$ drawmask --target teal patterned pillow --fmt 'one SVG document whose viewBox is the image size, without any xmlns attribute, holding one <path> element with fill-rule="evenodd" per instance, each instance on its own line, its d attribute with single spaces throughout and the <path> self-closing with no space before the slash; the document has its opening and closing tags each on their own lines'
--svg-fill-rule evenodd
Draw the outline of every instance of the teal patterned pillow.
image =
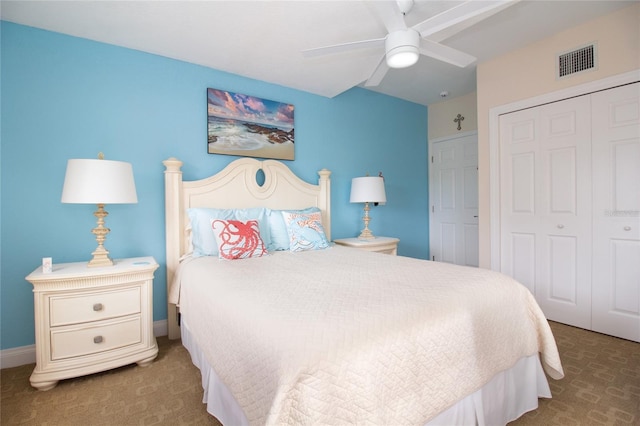
<svg viewBox="0 0 640 426">
<path fill-rule="evenodd" d="M 308 208 L 297 210 L 269 210 L 268 215 L 268 221 L 270 233 L 270 240 L 267 244 L 270 251 L 287 251 L 290 249 L 289 240 L 289 236 L 286 223 L 284 222 L 283 211 L 287 211 L 289 213 L 309 213 L 320 212 L 320 209 L 316 207 L 308 207 Z"/>
<path fill-rule="evenodd" d="M 321 212 L 282 211 L 284 221 L 286 225 L 289 238 L 289 250 L 293 252 L 323 249 L 329 247 L 329 243 L 326 237 L 322 223 Z"/>
</svg>

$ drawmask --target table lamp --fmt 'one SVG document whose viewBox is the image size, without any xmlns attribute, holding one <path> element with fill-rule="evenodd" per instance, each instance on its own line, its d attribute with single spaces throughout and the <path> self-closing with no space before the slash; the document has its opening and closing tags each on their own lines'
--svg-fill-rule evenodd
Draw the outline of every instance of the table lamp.
<svg viewBox="0 0 640 426">
<path fill-rule="evenodd" d="M 350 198 L 350 203 L 364 203 L 364 215 L 363 219 L 364 223 L 364 228 L 358 238 L 363 239 L 373 239 L 375 237 L 368 227 L 370 220 L 369 214 L 370 208 L 369 203 L 382 203 L 386 202 L 386 196 L 384 184 L 384 178 L 380 176 L 367 176 L 365 177 L 358 177 L 352 179 Z"/>
<path fill-rule="evenodd" d="M 111 229 L 105 227 L 104 219 L 108 214 L 104 208 L 105 204 L 116 204 L 137 203 L 137 197 L 132 168 L 131 164 L 127 162 L 104 160 L 102 154 L 96 159 L 72 159 L 68 160 L 61 201 L 63 203 L 88 204 L 97 204 L 97 211 L 93 214 L 97 219 L 97 227 L 92 230 L 99 245 L 93 253 L 93 258 L 88 262 L 89 267 L 113 265 L 113 262 L 104 246 L 105 239 Z"/>
</svg>

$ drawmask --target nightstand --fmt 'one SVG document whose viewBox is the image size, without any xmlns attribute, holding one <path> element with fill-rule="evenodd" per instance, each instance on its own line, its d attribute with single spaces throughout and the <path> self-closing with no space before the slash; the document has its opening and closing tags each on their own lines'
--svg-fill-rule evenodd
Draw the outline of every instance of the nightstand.
<svg viewBox="0 0 640 426">
<path fill-rule="evenodd" d="M 30 378 L 31 385 L 40 390 L 53 389 L 59 380 L 103 371 L 136 362 L 141 366 L 149 365 L 157 356 L 158 348 L 153 332 L 153 300 L 152 296 L 154 272 L 159 266 L 153 256 L 116 260 L 113 266 L 99 267 L 88 267 L 87 262 L 54 264 L 52 272 L 43 273 L 40 266 L 25 278 L 33 284 L 34 301 L 36 353 L 36 366 Z"/>
<path fill-rule="evenodd" d="M 372 239 L 347 238 L 333 240 L 336 244 L 349 247 L 387 254 L 397 255 L 397 247 L 399 242 L 399 238 L 383 237 L 376 237 Z"/>
</svg>

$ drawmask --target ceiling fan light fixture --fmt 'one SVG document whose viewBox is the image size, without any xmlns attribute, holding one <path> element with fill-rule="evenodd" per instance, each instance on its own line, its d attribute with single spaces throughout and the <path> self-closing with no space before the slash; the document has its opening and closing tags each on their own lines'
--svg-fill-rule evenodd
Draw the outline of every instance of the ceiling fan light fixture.
<svg viewBox="0 0 640 426">
<path fill-rule="evenodd" d="M 404 68 L 409 67 L 413 65 L 418 61 L 419 55 L 417 49 L 410 46 L 405 46 L 394 49 L 392 52 L 387 53 L 386 58 L 387 65 L 392 68 Z"/>
<path fill-rule="evenodd" d="M 413 65 L 419 60 L 419 44 L 420 36 L 418 32 L 412 29 L 402 30 L 389 33 L 385 41 L 386 55 L 386 61 L 388 66 L 392 68 L 405 68 Z"/>
</svg>

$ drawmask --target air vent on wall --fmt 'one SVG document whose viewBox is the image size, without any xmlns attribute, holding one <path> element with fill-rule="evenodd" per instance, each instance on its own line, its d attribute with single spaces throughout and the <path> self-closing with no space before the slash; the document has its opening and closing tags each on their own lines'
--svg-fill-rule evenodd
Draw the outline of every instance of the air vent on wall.
<svg viewBox="0 0 640 426">
<path fill-rule="evenodd" d="M 558 70 L 557 77 L 561 78 L 581 72 L 593 69 L 596 67 L 596 48 L 595 43 L 566 53 L 558 55 L 557 64 Z"/>
</svg>

